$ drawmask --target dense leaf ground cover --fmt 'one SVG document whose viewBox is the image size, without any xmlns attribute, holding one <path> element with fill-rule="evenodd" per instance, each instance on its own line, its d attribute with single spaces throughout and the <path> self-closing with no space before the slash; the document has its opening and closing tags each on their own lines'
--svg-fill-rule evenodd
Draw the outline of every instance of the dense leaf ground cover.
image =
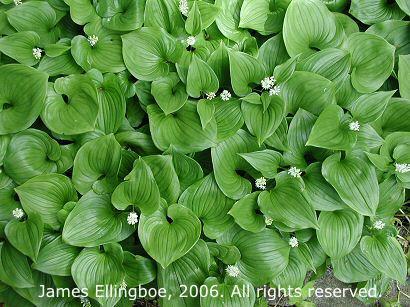
<svg viewBox="0 0 410 307">
<path fill-rule="evenodd" d="M 399 291 L 407 279 L 408 214 L 406 189 L 410 188 L 410 2 L 406 0 L 387 1 L 365 0 L 340 1 L 300 0 L 50 0 L 44 1 L 0 0 L 0 300 L 8 306 L 133 306 L 134 291 L 164 289 L 166 297 L 157 296 L 160 306 L 267 306 L 259 286 L 286 289 L 288 304 L 311 306 L 306 300 L 315 281 L 330 268 L 337 279 L 367 293 L 359 298 L 365 303 L 377 302 L 393 282 Z M 101 292 L 99 286 L 106 285 L 115 291 Z"/>
</svg>

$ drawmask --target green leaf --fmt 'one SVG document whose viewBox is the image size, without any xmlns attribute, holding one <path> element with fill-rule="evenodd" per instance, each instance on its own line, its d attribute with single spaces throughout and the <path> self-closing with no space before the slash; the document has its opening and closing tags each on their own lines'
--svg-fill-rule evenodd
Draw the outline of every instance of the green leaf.
<svg viewBox="0 0 410 307">
<path fill-rule="evenodd" d="M 176 174 L 177 174 L 181 192 L 185 191 L 188 187 L 196 182 L 202 178 L 203 178 L 203 171 L 200 164 L 197 161 L 190 157 L 182 154 L 174 150 L 171 150 L 172 160 Z"/>
<path fill-rule="evenodd" d="M 18 250 L 25 255 L 29 257 L 34 261 L 36 261 L 39 252 L 42 239 L 43 235 L 44 225 L 40 215 L 36 214 L 30 214 L 27 219 L 23 221 L 16 219 L 10 221 L 6 226 L 4 231 L 9 242 Z"/>
<path fill-rule="evenodd" d="M 292 57 L 300 53 L 314 49 L 322 49 L 334 47 L 338 47 L 341 43 L 343 38 L 343 32 L 334 15 L 330 12 L 322 1 L 316 0 L 295 0 L 290 3 L 285 15 L 283 27 L 283 34 L 284 40 L 288 54 Z"/>
<path fill-rule="evenodd" d="M 166 115 L 178 111 L 186 102 L 188 98 L 188 94 L 186 92 L 184 84 L 180 80 L 176 73 L 171 73 L 166 76 L 157 79 L 152 83 L 151 88 L 151 92 L 159 106 L 163 110 Z"/>
<path fill-rule="evenodd" d="M 394 237 L 373 236 L 375 237 L 366 236 L 361 239 L 360 246 L 361 250 L 369 262 L 380 271 L 387 276 L 398 281 L 403 284 L 405 283 L 407 272 L 407 267 L 405 255 L 398 241 Z"/>
<path fill-rule="evenodd" d="M 286 173 L 281 173 L 276 178 L 276 186 L 268 192 L 262 192 L 259 197 L 259 205 L 261 210 L 265 215 L 270 217 L 274 220 L 285 224 L 286 226 L 297 229 L 315 228 L 319 228 L 315 211 L 306 193 L 297 178 L 292 177 Z"/>
<path fill-rule="evenodd" d="M 125 64 L 127 68 L 133 76 L 141 80 L 152 81 L 168 74 L 170 68 L 168 62 L 176 62 L 181 54 L 181 50 L 174 37 L 170 35 L 163 30 L 158 28 L 144 27 L 135 31 L 122 35 L 123 47 L 123 55 Z"/>
<path fill-rule="evenodd" d="M 215 73 L 209 65 L 194 54 L 192 60 L 189 66 L 187 78 L 187 93 L 192 97 L 196 98 L 200 97 L 201 93 L 207 93 L 216 92 L 219 87 L 219 82 L 217 77 Z"/>
<path fill-rule="evenodd" d="M 102 18 L 102 25 L 106 28 L 111 30 L 120 31 L 130 31 L 135 30 L 139 28 L 143 25 L 144 19 L 144 9 L 145 1 L 143 0 L 134 1 L 130 0 L 123 0 L 114 2 L 105 0 L 106 1 L 99 1 L 96 7 L 96 11 Z"/>
<path fill-rule="evenodd" d="M 410 16 L 410 4 L 407 2 L 403 0 L 397 0 L 396 2 L 402 11 L 403 11 L 408 15 Z"/>
<path fill-rule="evenodd" d="M 91 190 L 99 194 L 108 193 L 112 192 L 115 188 L 117 183 L 117 176 L 121 159 L 121 148 L 113 134 L 109 135 L 100 137 L 84 144 L 79 150 L 75 158 L 74 163 L 72 179 L 75 187 L 79 193 L 84 194 Z"/>
<path fill-rule="evenodd" d="M 316 121 L 313 127 L 306 145 L 335 150 L 351 150 L 357 141 L 357 133 L 349 129 L 349 124 L 352 120 L 350 116 L 344 113 L 343 109 L 337 105 L 330 105 L 325 108 Z"/>
<path fill-rule="evenodd" d="M 231 245 L 221 245 L 217 243 L 211 242 L 207 242 L 207 245 L 209 249 L 211 256 L 215 257 L 221 260 L 223 263 L 228 264 L 234 264 L 239 260 L 241 256 L 239 251 L 235 246 Z"/>
<path fill-rule="evenodd" d="M 29 67 L 17 64 L 12 64 L 8 65 L 2 65 L 0 68 L 0 106 L 1 110 L 0 115 L 0 135 L 19 132 L 28 128 L 34 123 L 40 113 L 43 106 L 47 88 L 47 80 L 48 76 L 44 73 Z"/>
<path fill-rule="evenodd" d="M 392 72 L 394 64 L 394 57 L 395 47 L 391 45 L 385 40 L 377 35 L 366 33 L 354 33 L 347 38 L 347 45 L 351 54 L 352 64 L 351 82 L 354 88 L 361 93 L 368 93 L 373 92 L 380 88 Z"/>
<path fill-rule="evenodd" d="M 206 129 L 202 129 L 202 127 L 198 113 L 196 111 L 196 105 L 189 100 L 182 108 L 172 115 L 165 115 L 157 105 L 149 105 L 147 109 L 149 118 L 150 128 L 153 140 L 155 144 L 159 149 L 164 150 L 168 149 L 171 145 L 177 150 L 182 153 L 188 153 L 201 151 L 215 145 L 216 137 L 216 124 L 213 120 L 208 124 Z"/>
<path fill-rule="evenodd" d="M 33 269 L 43 272 L 47 274 L 61 276 L 71 276 L 71 267 L 76 257 L 77 257 L 81 250 L 80 248 L 63 243 L 61 236 L 59 236 L 40 249 L 36 262 L 32 264 Z"/>
<path fill-rule="evenodd" d="M 281 154 L 277 151 L 266 149 L 267 150 L 258 151 L 247 153 L 240 153 L 239 155 L 244 159 L 254 168 L 261 173 L 264 177 L 269 178 L 274 178 L 281 163 L 283 159 Z"/>
<path fill-rule="evenodd" d="M 353 103 L 351 111 L 353 117 L 361 123 L 369 123 L 374 121 L 378 119 L 384 112 L 389 101 L 392 97 L 395 91 L 391 91 L 387 92 L 377 92 L 369 94 L 365 94 L 361 96 Z"/>
<path fill-rule="evenodd" d="M 227 48 L 223 41 L 222 41 L 219 46 L 209 57 L 207 61 L 208 64 L 212 69 L 215 73 L 219 81 L 220 86 L 224 88 L 229 87 L 231 83 L 230 78 L 230 72 L 229 53 Z"/>
<path fill-rule="evenodd" d="M 258 203 L 258 197 L 261 192 L 255 192 L 245 196 L 235 203 L 231 209 L 228 213 L 234 218 L 236 223 L 242 228 L 248 231 L 256 233 L 261 232 L 265 227 L 265 221 L 264 217 L 256 212 L 259 208 Z"/>
<path fill-rule="evenodd" d="M 296 255 L 296 253 L 291 250 L 288 263 L 285 269 L 277 276 L 273 277 L 272 283 L 277 286 L 283 288 L 288 288 L 294 289 L 299 287 L 299 288 L 303 286 L 305 277 L 307 272 L 307 267 Z"/>
<path fill-rule="evenodd" d="M 14 180 L 17 184 L 21 184 L 30 179 L 38 175 L 57 172 L 57 163 L 61 156 L 61 150 L 58 143 L 47 134 L 42 131 L 34 129 L 28 129 L 14 135 L 11 140 L 4 158 L 4 169 L 7 175 Z"/>
<path fill-rule="evenodd" d="M 331 259 L 335 277 L 343 282 L 348 283 L 354 283 L 368 280 L 377 277 L 380 273 L 366 258 L 360 248 L 359 243 L 350 253 L 338 259 Z"/>
<path fill-rule="evenodd" d="M 34 286 L 34 282 L 31 269 L 30 269 L 27 257 L 22 254 L 9 243 L 7 242 L 0 242 L 0 261 L 2 264 L 0 267 L 0 280 L 6 284 L 12 287 L 21 288 L 30 288 Z"/>
<path fill-rule="evenodd" d="M 302 108 L 316 115 L 319 115 L 327 105 L 335 104 L 335 86 L 331 81 L 317 74 L 309 72 L 303 72 L 299 71 L 294 73 L 283 85 L 280 95 L 286 103 L 287 108 L 287 112 L 295 114 L 298 109 Z"/>
<path fill-rule="evenodd" d="M 198 101 L 197 106 L 197 111 L 200 117 L 202 128 L 205 129 L 206 127 L 211 121 L 214 117 L 215 111 L 215 106 L 213 103 L 206 99 L 202 99 Z"/>
<path fill-rule="evenodd" d="M 83 25 L 94 20 L 98 18 L 98 16 L 92 3 L 88 0 L 64 0 L 64 1 L 70 8 L 70 15 L 72 20 L 76 23 L 80 25 Z"/>
<path fill-rule="evenodd" d="M 361 159 L 353 156 L 342 159 L 340 154 L 335 154 L 324 160 L 322 168 L 322 173 L 324 177 L 336 190 L 343 201 L 351 208 L 361 214 L 367 216 L 372 216 L 375 214 L 379 200 L 379 188 L 375 170 L 373 166 L 367 163 Z"/>
<path fill-rule="evenodd" d="M 376 215 L 382 219 L 389 218 L 393 217 L 400 209 L 405 201 L 405 190 L 399 182 L 392 176 L 383 181 L 379 186 L 380 194 L 380 200 L 377 208 Z"/>
<path fill-rule="evenodd" d="M 84 75 L 72 75 L 66 77 L 60 78 L 55 81 L 54 86 L 49 84 L 46 101 L 43 109 L 41 115 L 42 120 L 48 128 L 56 133 L 65 135 L 74 135 L 94 130 L 99 108 L 99 104 L 96 87 L 90 78 Z"/>
<path fill-rule="evenodd" d="M 231 40 L 238 42 L 250 36 L 248 32 L 244 29 L 239 28 L 240 18 L 240 13 L 242 5 L 245 0 L 216 0 L 214 4 L 221 8 L 221 12 L 219 14 L 216 18 L 215 22 L 218 27 L 219 31 L 226 37 Z"/>
<path fill-rule="evenodd" d="M 246 161 L 241 158 L 237 153 L 242 153 L 253 152 L 259 150 L 259 147 L 256 141 L 250 134 L 243 130 L 239 130 L 235 135 L 220 143 L 211 149 L 211 153 L 216 182 L 217 182 L 219 187 L 225 195 L 233 199 L 237 200 L 250 193 L 252 188 L 251 184 L 249 181 L 237 174 L 236 170 L 246 169 L 247 165 Z"/>
<path fill-rule="evenodd" d="M 82 68 L 77 65 L 70 53 L 66 53 L 59 56 L 53 58 L 48 56 L 43 57 L 38 67 L 38 70 L 44 72 L 50 76 L 66 75 L 77 74 L 82 73 Z"/>
<path fill-rule="evenodd" d="M 361 237 L 363 225 L 363 216 L 349 209 L 340 210 L 329 212 L 324 211 L 320 213 L 318 222 L 320 227 L 317 231 L 317 237 L 324 251 L 333 259 L 339 259 L 350 253 L 359 242 Z"/>
<path fill-rule="evenodd" d="M 241 109 L 241 101 L 237 99 L 231 99 L 228 101 L 222 101 L 222 99 L 218 99 L 215 104 L 215 118 L 217 125 L 217 137 L 218 141 L 222 141 L 236 134 L 239 129 L 243 127 L 244 121 L 243 115 Z"/>
<path fill-rule="evenodd" d="M 160 193 L 158 187 L 151 169 L 143 159 L 138 159 L 131 173 L 126 177 L 127 181 L 120 183 L 115 189 L 112 195 L 111 200 L 113 206 L 119 210 L 124 210 L 129 206 L 137 206 L 144 214 L 151 214 L 157 210 L 160 202 Z"/>
<path fill-rule="evenodd" d="M 138 233 L 140 241 L 146 252 L 160 264 L 164 268 L 168 267 L 169 265 L 183 256 L 194 246 L 200 237 L 201 229 L 201 224 L 199 220 L 189 208 L 174 204 L 165 209 L 161 208 L 153 214 L 147 216 L 142 213 L 138 228 Z"/>
<path fill-rule="evenodd" d="M 103 249 L 96 247 L 86 248 L 78 255 L 73 264 L 71 270 L 74 281 L 78 287 L 88 289 L 88 296 L 97 300 L 101 305 L 114 306 L 121 296 L 109 296 L 111 297 L 97 295 L 97 285 L 110 285 L 119 287 L 125 276 L 124 269 L 122 263 L 124 258 L 121 245 L 114 243 L 103 245 Z"/>
<path fill-rule="evenodd" d="M 264 64 L 267 75 L 274 75 L 274 71 L 276 66 L 285 62 L 289 57 L 287 53 L 286 48 L 284 44 L 283 37 L 281 32 L 265 41 L 260 48 L 259 51 L 258 59 Z M 275 73 L 275 77 L 278 81 L 278 79 Z"/>
<path fill-rule="evenodd" d="M 363 23 L 369 25 L 378 23 L 383 21 L 392 19 L 396 19 L 400 20 L 405 16 L 404 12 L 400 10 L 400 9 L 396 2 L 390 3 L 387 1 L 379 1 L 375 2 L 370 0 L 352 0 L 349 12 L 352 15 Z"/>
<path fill-rule="evenodd" d="M 185 24 L 185 28 L 187 32 L 188 33 L 195 36 L 199 34 L 203 28 L 202 23 L 201 14 L 199 10 L 199 8 L 197 4 L 197 1 L 194 1 L 189 11 Z"/>
<path fill-rule="evenodd" d="M 259 145 L 261 145 L 267 138 L 273 134 L 280 124 L 285 116 L 285 103 L 280 97 L 275 95 L 271 96 L 266 92 L 261 95 L 257 104 L 247 101 L 245 96 L 242 102 L 241 106 L 245 122 L 247 127 L 252 134 L 256 136 Z"/>
<path fill-rule="evenodd" d="M 180 197 L 178 203 L 192 210 L 193 213 L 203 222 L 205 235 L 210 238 L 216 238 L 232 225 L 232 218 L 227 213 L 231 208 L 234 201 L 225 196 L 219 188 L 216 182 L 213 174 L 211 174 L 196 182 L 185 190 Z"/>
<path fill-rule="evenodd" d="M 155 280 L 156 276 L 156 268 L 152 260 L 139 255 L 134 255 L 130 252 L 124 251 L 124 258 L 123 265 L 125 272 L 125 281 L 128 287 L 135 287 L 149 283 L 154 280 Z"/>
<path fill-rule="evenodd" d="M 118 212 L 112 207 L 109 194 L 99 195 L 91 191 L 80 199 L 68 216 L 65 222 L 62 234 L 63 241 L 73 246 L 92 247 L 113 242 L 118 242 L 128 237 L 135 229 L 127 223 L 127 212 Z"/>
<path fill-rule="evenodd" d="M 259 60 L 246 53 L 238 51 L 230 51 L 229 54 L 230 68 L 231 82 L 233 90 L 235 94 L 242 97 L 252 92 L 252 84 L 259 84 L 260 82 L 265 76 L 264 66 L 262 64 Z"/>
<path fill-rule="evenodd" d="M 159 27 L 165 29 L 169 33 L 175 36 L 185 35 L 184 22 L 185 22 L 181 13 L 179 10 L 179 2 L 171 0 L 149 0 L 145 1 L 138 1 L 140 2 L 144 2 L 145 6 L 145 10 L 141 9 L 144 14 L 144 23 L 145 27 Z"/>
<path fill-rule="evenodd" d="M 281 273 L 286 267 L 288 263 L 289 253 L 290 248 L 287 242 L 283 240 L 278 233 L 271 229 L 266 229 L 258 233 L 254 233 L 243 230 L 238 226 L 235 226 L 221 236 L 217 241 L 220 244 L 234 245 L 240 250 L 241 258 L 236 264 L 240 271 L 240 277 L 250 282 L 255 286 L 259 286 L 271 281 L 273 277 Z"/>
<path fill-rule="evenodd" d="M 36 32 L 30 31 L 23 31 L 7 36 L 2 37 L 0 40 L 0 51 L 4 54 L 14 59 L 18 62 L 25 65 L 29 66 L 33 66 L 40 61 L 33 56 L 33 49 L 39 45 L 40 38 Z"/>
<path fill-rule="evenodd" d="M 408 77 L 410 73 L 410 55 L 400 55 L 399 58 L 399 64 L 398 76 L 400 92 L 401 97 L 405 98 L 410 99 L 410 87 L 407 81 L 408 81 Z"/>
</svg>

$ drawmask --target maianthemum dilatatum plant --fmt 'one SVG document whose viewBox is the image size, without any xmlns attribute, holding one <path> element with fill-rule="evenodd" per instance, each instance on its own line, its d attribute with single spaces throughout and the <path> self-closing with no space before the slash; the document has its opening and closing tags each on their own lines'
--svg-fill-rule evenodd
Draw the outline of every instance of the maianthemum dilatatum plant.
<svg viewBox="0 0 410 307">
<path fill-rule="evenodd" d="M 396 217 L 406 215 L 410 177 L 410 2 L 406 0 L 332 0 L 50 0 L 44 1 L 0 0 L 0 301 L 8 306 L 133 306 L 133 301 L 123 293 L 133 289 L 165 289 L 168 295 L 157 300 L 162 307 L 268 306 L 257 288 L 264 286 L 303 290 L 300 297 L 290 296 L 289 304 L 309 306 L 306 293 L 330 266 L 335 277 L 357 289 L 375 288 L 381 297 L 393 282 L 400 289 L 408 277 L 406 251 L 409 224 Z M 122 296 L 100 296 L 97 285 L 108 285 L 122 290 Z M 44 289 L 84 290 L 76 296 L 43 295 Z M 237 287 L 249 289 L 244 296 L 229 295 Z M 360 297 L 364 303 L 374 303 L 379 297 Z"/>
</svg>

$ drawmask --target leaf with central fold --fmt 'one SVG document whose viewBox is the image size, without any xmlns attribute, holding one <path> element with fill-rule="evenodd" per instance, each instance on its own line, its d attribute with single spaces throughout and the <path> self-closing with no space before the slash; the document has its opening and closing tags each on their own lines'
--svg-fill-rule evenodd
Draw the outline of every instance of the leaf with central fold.
<svg viewBox="0 0 410 307">
<path fill-rule="evenodd" d="M 119 210 L 124 210 L 129 206 L 137 206 L 144 214 L 151 214 L 157 210 L 160 202 L 160 193 L 153 174 L 150 168 L 143 159 L 139 159 L 135 164 L 131 173 L 126 177 L 127 181 L 119 184 L 113 193 L 111 199 L 113 206 Z"/>
<path fill-rule="evenodd" d="M 197 217 L 203 222 L 205 235 L 210 238 L 215 238 L 222 234 L 224 231 L 232 225 L 232 218 L 227 214 L 233 205 L 234 201 L 225 196 L 219 188 L 212 173 L 210 174 L 199 181 L 198 181 L 185 190 L 180 197 L 178 203 L 192 210 Z"/>
<path fill-rule="evenodd" d="M 25 255 L 29 257 L 34 261 L 36 261 L 39 252 L 44 230 L 44 225 L 40 215 L 36 214 L 30 214 L 26 220 L 22 221 L 16 219 L 9 221 L 4 230 L 6 236 L 10 243 L 18 250 Z"/>
<path fill-rule="evenodd" d="M 313 228 L 318 229 L 319 227 L 314 209 L 299 180 L 284 173 L 280 173 L 276 178 L 276 186 L 268 192 L 266 191 L 261 193 L 258 200 L 260 209 L 265 215 L 270 217 L 274 220 L 282 223 L 289 227 L 296 229 L 302 229 Z"/>
<path fill-rule="evenodd" d="M 47 274 L 61 276 L 71 276 L 71 267 L 75 259 L 81 251 L 81 248 L 69 245 L 63 242 L 61 236 L 59 236 L 52 241 L 41 248 L 36 262 L 32 264 L 33 269 L 43 272 Z"/>
<path fill-rule="evenodd" d="M 187 82 L 187 86 L 186 90 L 188 94 L 192 97 L 196 98 L 200 97 L 201 93 L 207 93 L 216 92 L 219 87 L 219 83 L 218 78 L 215 73 L 209 65 L 204 61 L 194 54 L 191 62 L 188 69 Z"/>
<path fill-rule="evenodd" d="M 378 119 L 384 112 L 390 99 L 391 99 L 395 91 L 383 92 L 382 91 L 369 94 L 365 94 L 361 96 L 355 101 L 353 103 L 351 110 L 353 117 L 361 123 L 369 123 L 374 121 Z"/>
<path fill-rule="evenodd" d="M 157 79 L 152 83 L 151 88 L 151 92 L 159 106 L 163 110 L 166 115 L 178 111 L 186 102 L 188 98 L 188 94 L 186 93 L 185 86 L 180 80 L 177 73 L 172 72 L 165 76 Z"/>
<path fill-rule="evenodd" d="M 265 149 L 267 150 L 258 151 L 247 153 L 240 153 L 239 155 L 244 159 L 254 168 L 260 172 L 264 177 L 269 178 L 273 178 L 277 175 L 277 170 L 282 162 L 283 160 L 282 156 L 279 152 L 269 149 Z"/>
<path fill-rule="evenodd" d="M 271 96 L 266 92 L 259 97 L 257 94 L 259 100 L 257 104 L 246 100 L 247 97 L 243 98 L 241 106 L 245 122 L 247 127 L 252 134 L 256 136 L 259 146 L 269 137 L 273 134 L 280 124 L 285 116 L 285 103 L 280 97 L 275 95 Z"/>
<path fill-rule="evenodd" d="M 232 208 L 228 213 L 234 218 L 236 223 L 242 228 L 248 231 L 256 233 L 261 232 L 266 226 L 264 217 L 260 214 L 257 214 L 257 210 L 259 210 L 258 201 L 258 197 L 261 192 L 255 192 L 245 196 L 234 204 Z"/>
<path fill-rule="evenodd" d="M 156 279 L 156 269 L 155 262 L 150 259 L 144 257 L 139 255 L 134 255 L 128 251 L 124 251 L 124 257 L 123 266 L 125 270 L 125 281 L 128 287 L 135 287 L 149 283 Z"/>
<path fill-rule="evenodd" d="M 343 30 L 341 24 L 339 24 L 334 15 L 330 12 L 322 1 L 318 0 L 293 0 L 290 4 L 285 15 L 283 27 L 283 34 L 284 40 L 288 54 L 292 57 L 304 52 L 313 49 L 322 49 L 334 47 L 338 47 L 341 43 L 343 38 Z"/>
<path fill-rule="evenodd" d="M 335 86 L 333 82 L 317 74 L 310 72 L 297 71 L 283 84 L 280 95 L 286 103 L 287 109 L 287 113 L 291 113 L 295 114 L 300 107 L 312 113 L 317 116 L 329 105 L 336 103 L 335 91 Z"/>
<path fill-rule="evenodd" d="M 95 125 L 99 109 L 97 90 L 93 82 L 88 76 L 82 75 L 72 75 L 55 80 L 54 86 L 51 82 L 48 88 L 47 97 L 41 116 L 42 120 L 49 129 L 56 133 L 66 135 L 74 135 L 94 130 Z M 64 98 L 68 99 L 67 103 Z"/>
<path fill-rule="evenodd" d="M 157 105 L 148 105 L 147 110 L 152 138 L 156 146 L 163 151 L 168 149 L 171 145 L 177 150 L 182 153 L 189 153 L 202 151 L 215 145 L 216 139 L 216 122 L 213 120 L 209 123 L 205 129 L 202 129 L 200 118 L 196 110 L 196 105 L 189 100 L 183 107 L 173 114 L 165 115 Z"/>
<path fill-rule="evenodd" d="M 379 200 L 379 186 L 375 170 L 373 166 L 367 162 L 357 157 L 352 156 L 341 160 L 341 156 L 339 152 L 325 159 L 322 166 L 322 173 L 324 177 L 336 190 L 343 201 L 351 208 L 361 214 L 367 216 L 372 216 L 375 214 Z"/>
<path fill-rule="evenodd" d="M 59 144 L 46 133 L 42 131 L 34 129 L 28 129 L 14 135 L 9 143 L 6 154 L 4 158 L 4 169 L 7 175 L 14 180 L 17 184 L 21 184 L 34 177 L 41 174 L 53 173 L 57 172 L 57 164 L 61 157 L 61 150 Z"/>
<path fill-rule="evenodd" d="M 333 259 L 337 260 L 349 254 L 359 242 L 362 234 L 363 224 L 363 216 L 354 211 L 349 209 L 339 210 L 330 212 L 326 211 L 321 212 L 318 222 L 320 227 L 317 231 L 317 237 L 324 251 Z"/>
<path fill-rule="evenodd" d="M 32 213 L 40 214 L 42 219 L 45 224 L 50 225 L 53 229 L 58 230 L 61 226 L 61 225 L 57 217 L 58 210 L 59 212 L 67 202 L 78 200 L 77 193 L 70 179 L 64 175 L 56 174 L 45 174 L 34 177 L 23 184 L 15 188 L 25 212 L 29 215 Z"/>
<path fill-rule="evenodd" d="M 217 137 L 218 141 L 222 141 L 236 134 L 239 129 L 243 127 L 244 121 L 243 115 L 241 109 L 241 101 L 238 99 L 231 99 L 228 101 L 224 101 L 221 99 L 219 99 L 214 103 L 215 107 L 215 118 L 217 125 Z"/>
<path fill-rule="evenodd" d="M 406 258 L 400 243 L 393 237 L 385 237 L 381 235 L 377 236 L 366 236 L 361 239 L 360 246 L 361 250 L 369 262 L 376 268 L 385 275 L 403 284 L 405 283 L 407 275 L 407 267 Z"/>
<path fill-rule="evenodd" d="M 260 149 L 255 139 L 250 134 L 243 130 L 239 130 L 236 134 L 211 149 L 212 161 L 215 174 L 215 178 L 218 185 L 224 194 L 233 199 L 237 200 L 250 193 L 252 189 L 251 183 L 246 179 L 237 174 L 236 170 L 245 170 L 249 166 L 245 160 L 238 155 L 238 153 L 247 153 L 256 151 Z"/>
<path fill-rule="evenodd" d="M 46 94 L 48 76 L 44 73 L 32 68 L 27 67 L 19 64 L 11 64 L 7 65 L 1 65 L 0 70 L 0 135 L 19 132 L 28 128 L 35 122 L 43 107 Z"/>
<path fill-rule="evenodd" d="M 73 246 L 92 247 L 108 243 L 122 241 L 135 231 L 134 227 L 127 224 L 127 212 L 119 212 L 112 207 L 109 194 L 99 195 L 91 191 L 81 198 L 69 214 L 65 222 L 62 234 L 63 241 Z"/>
<path fill-rule="evenodd" d="M 201 14 L 197 3 L 199 2 L 195 1 L 194 1 L 189 11 L 185 24 L 185 28 L 188 34 L 195 36 L 199 34 L 203 28 L 202 23 Z"/>
<path fill-rule="evenodd" d="M 266 229 L 258 233 L 254 233 L 243 230 L 238 226 L 234 226 L 217 239 L 218 244 L 235 245 L 241 253 L 241 258 L 236 264 L 240 271 L 240 277 L 250 282 L 255 286 L 259 286 L 269 282 L 276 275 L 280 274 L 286 267 L 288 263 L 290 247 L 286 241 L 282 239 L 278 233 L 271 229 Z"/>
<path fill-rule="evenodd" d="M 375 91 L 381 87 L 393 71 L 395 47 L 391 45 L 384 39 L 376 35 L 361 32 L 350 35 L 347 40 L 347 46 L 350 53 L 351 53 L 352 65 L 351 81 L 353 86 L 358 92 L 365 93 L 370 93 Z"/>
<path fill-rule="evenodd" d="M 357 133 L 349 129 L 349 124 L 352 120 L 350 116 L 344 113 L 343 109 L 337 105 L 330 105 L 324 109 L 322 113 L 320 114 L 313 127 L 306 145 L 334 150 L 351 150 L 356 143 L 357 139 Z"/>
<path fill-rule="evenodd" d="M 185 22 L 183 16 L 179 10 L 179 2 L 172 0 L 147 0 L 145 3 L 145 0 L 139 0 L 140 2 L 144 2 L 145 10 L 143 7 L 144 19 L 144 27 L 157 27 L 165 29 L 167 32 L 176 37 L 178 37 L 185 34 L 184 24 Z"/>
<path fill-rule="evenodd" d="M 191 210 L 183 206 L 174 204 L 170 206 L 166 209 L 162 208 L 149 216 L 142 214 L 138 228 L 138 235 L 142 245 L 147 253 L 154 259 L 164 268 L 168 267 L 172 263 L 188 253 L 198 240 L 201 233 L 201 224 L 199 220 Z"/>
<path fill-rule="evenodd" d="M 0 51 L 4 54 L 14 59 L 18 62 L 25 65 L 29 66 L 33 66 L 40 61 L 33 56 L 33 49 L 40 45 L 39 44 L 40 38 L 36 32 L 30 31 L 25 31 L 12 34 L 8 36 L 5 36 L 0 39 Z"/>
<path fill-rule="evenodd" d="M 176 63 L 181 54 L 181 48 L 173 37 L 164 30 L 160 28 L 144 27 L 135 31 L 122 35 L 123 47 L 123 55 L 125 64 L 127 68 L 133 76 L 139 79 L 147 81 L 152 81 L 168 74 L 170 67 L 169 62 Z"/>
<path fill-rule="evenodd" d="M 121 297 L 115 295 L 107 297 L 107 296 L 96 295 L 97 285 L 111 285 L 118 288 L 125 276 L 124 268 L 122 264 L 124 257 L 121 245 L 114 243 L 103 245 L 103 251 L 97 247 L 83 249 L 74 262 L 71 269 L 73 279 L 78 287 L 88 289 L 88 296 L 97 300 L 102 306 L 114 306 Z"/>
<path fill-rule="evenodd" d="M 84 144 L 78 151 L 74 161 L 72 180 L 76 189 L 82 194 L 92 190 L 99 194 L 110 193 L 115 189 L 118 180 L 117 176 L 121 160 L 121 147 L 112 134 L 100 137 Z"/>
</svg>

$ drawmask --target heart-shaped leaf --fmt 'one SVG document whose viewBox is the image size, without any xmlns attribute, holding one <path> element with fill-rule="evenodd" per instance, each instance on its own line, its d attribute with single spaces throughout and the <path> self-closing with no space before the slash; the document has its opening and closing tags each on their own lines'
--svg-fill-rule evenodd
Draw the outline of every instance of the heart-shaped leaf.
<svg viewBox="0 0 410 307">
<path fill-rule="evenodd" d="M 64 0 L 64 1 L 70 8 L 70 14 L 71 18 L 76 24 L 83 25 L 94 20 L 98 18 L 98 16 L 96 13 L 95 8 L 92 3 L 87 0 Z"/>
<path fill-rule="evenodd" d="M 200 237 L 201 229 L 201 224 L 199 220 L 191 210 L 183 206 L 177 205 L 170 205 L 167 209 L 161 208 L 149 216 L 142 214 L 138 229 L 138 234 L 142 245 L 147 253 L 159 263 L 164 269 L 172 263 L 186 254 L 196 243 Z"/>
<path fill-rule="evenodd" d="M 221 8 L 220 12 L 216 18 L 215 22 L 219 29 L 225 37 L 236 42 L 241 41 L 251 35 L 244 29 L 239 28 L 240 18 L 240 13 L 243 2 L 243 0 L 216 0 L 214 4 Z"/>
<path fill-rule="evenodd" d="M 14 34 L 0 38 L 0 51 L 4 54 L 14 59 L 20 63 L 28 66 L 32 66 L 38 63 L 40 61 L 33 54 L 33 49 L 40 45 L 39 44 L 40 38 L 36 32 L 30 31 L 25 31 L 21 32 L 18 32 Z"/>
<path fill-rule="evenodd" d="M 187 78 L 187 93 L 192 97 L 196 98 L 200 97 L 201 93 L 207 93 L 216 92 L 219 87 L 219 83 L 218 78 L 215 73 L 209 65 L 197 56 L 193 54 L 192 60 L 189 66 Z"/>
<path fill-rule="evenodd" d="M 303 286 L 305 277 L 307 272 L 307 267 L 305 263 L 301 261 L 301 259 L 297 256 L 296 252 L 292 249 L 289 256 L 289 261 L 285 269 L 279 275 L 274 277 L 272 283 L 277 286 L 283 288 L 290 288 L 295 289 Z"/>
<path fill-rule="evenodd" d="M 393 19 L 401 20 L 405 15 L 398 6 L 396 2 L 392 3 L 389 3 L 385 1 L 375 2 L 368 0 L 352 0 L 350 8 L 349 13 L 362 22 L 369 25 L 378 23 L 386 20 Z"/>
<path fill-rule="evenodd" d="M 282 156 L 279 152 L 269 149 L 265 149 L 267 150 L 258 151 L 247 153 L 240 153 L 239 155 L 244 159 L 254 168 L 261 173 L 264 177 L 269 178 L 274 178 L 276 175 L 279 167 L 283 160 Z"/>
<path fill-rule="evenodd" d="M 125 272 L 125 281 L 129 287 L 135 287 L 149 283 L 154 280 L 155 280 L 156 276 L 156 268 L 152 260 L 139 255 L 134 255 L 130 252 L 124 251 L 124 258 L 123 265 Z"/>
<path fill-rule="evenodd" d="M 217 137 L 218 141 L 224 140 L 236 134 L 239 129 L 243 127 L 244 121 L 243 115 L 241 109 L 241 101 L 237 99 L 231 99 L 228 101 L 222 101 L 222 99 L 218 99 L 215 103 L 215 118 L 217 125 Z"/>
<path fill-rule="evenodd" d="M 378 119 L 384 112 L 386 108 L 389 101 L 395 92 L 396 91 L 390 91 L 388 92 L 377 92 L 369 94 L 365 94 L 359 97 L 353 104 L 351 110 L 353 117 L 361 123 L 369 123 L 374 121 Z"/>
<path fill-rule="evenodd" d="M 135 30 L 141 27 L 144 21 L 144 7 L 145 1 L 141 1 L 123 0 L 115 2 L 104 0 L 106 1 L 99 1 L 96 7 L 97 14 L 102 17 L 102 25 L 106 28 L 111 30 L 120 31 L 130 31 Z"/>
<path fill-rule="evenodd" d="M 236 223 L 242 228 L 248 231 L 256 233 L 261 231 L 266 228 L 264 216 L 256 213 L 259 209 L 258 202 L 258 197 L 261 192 L 255 192 L 245 196 L 234 204 L 231 209 L 228 213 L 234 218 Z"/>
<path fill-rule="evenodd" d="M 159 106 L 163 110 L 166 115 L 178 111 L 186 102 L 188 98 L 188 94 L 186 92 L 184 84 L 180 80 L 176 73 L 169 73 L 168 75 L 157 79 L 152 83 L 151 88 L 151 92 Z"/>
</svg>

